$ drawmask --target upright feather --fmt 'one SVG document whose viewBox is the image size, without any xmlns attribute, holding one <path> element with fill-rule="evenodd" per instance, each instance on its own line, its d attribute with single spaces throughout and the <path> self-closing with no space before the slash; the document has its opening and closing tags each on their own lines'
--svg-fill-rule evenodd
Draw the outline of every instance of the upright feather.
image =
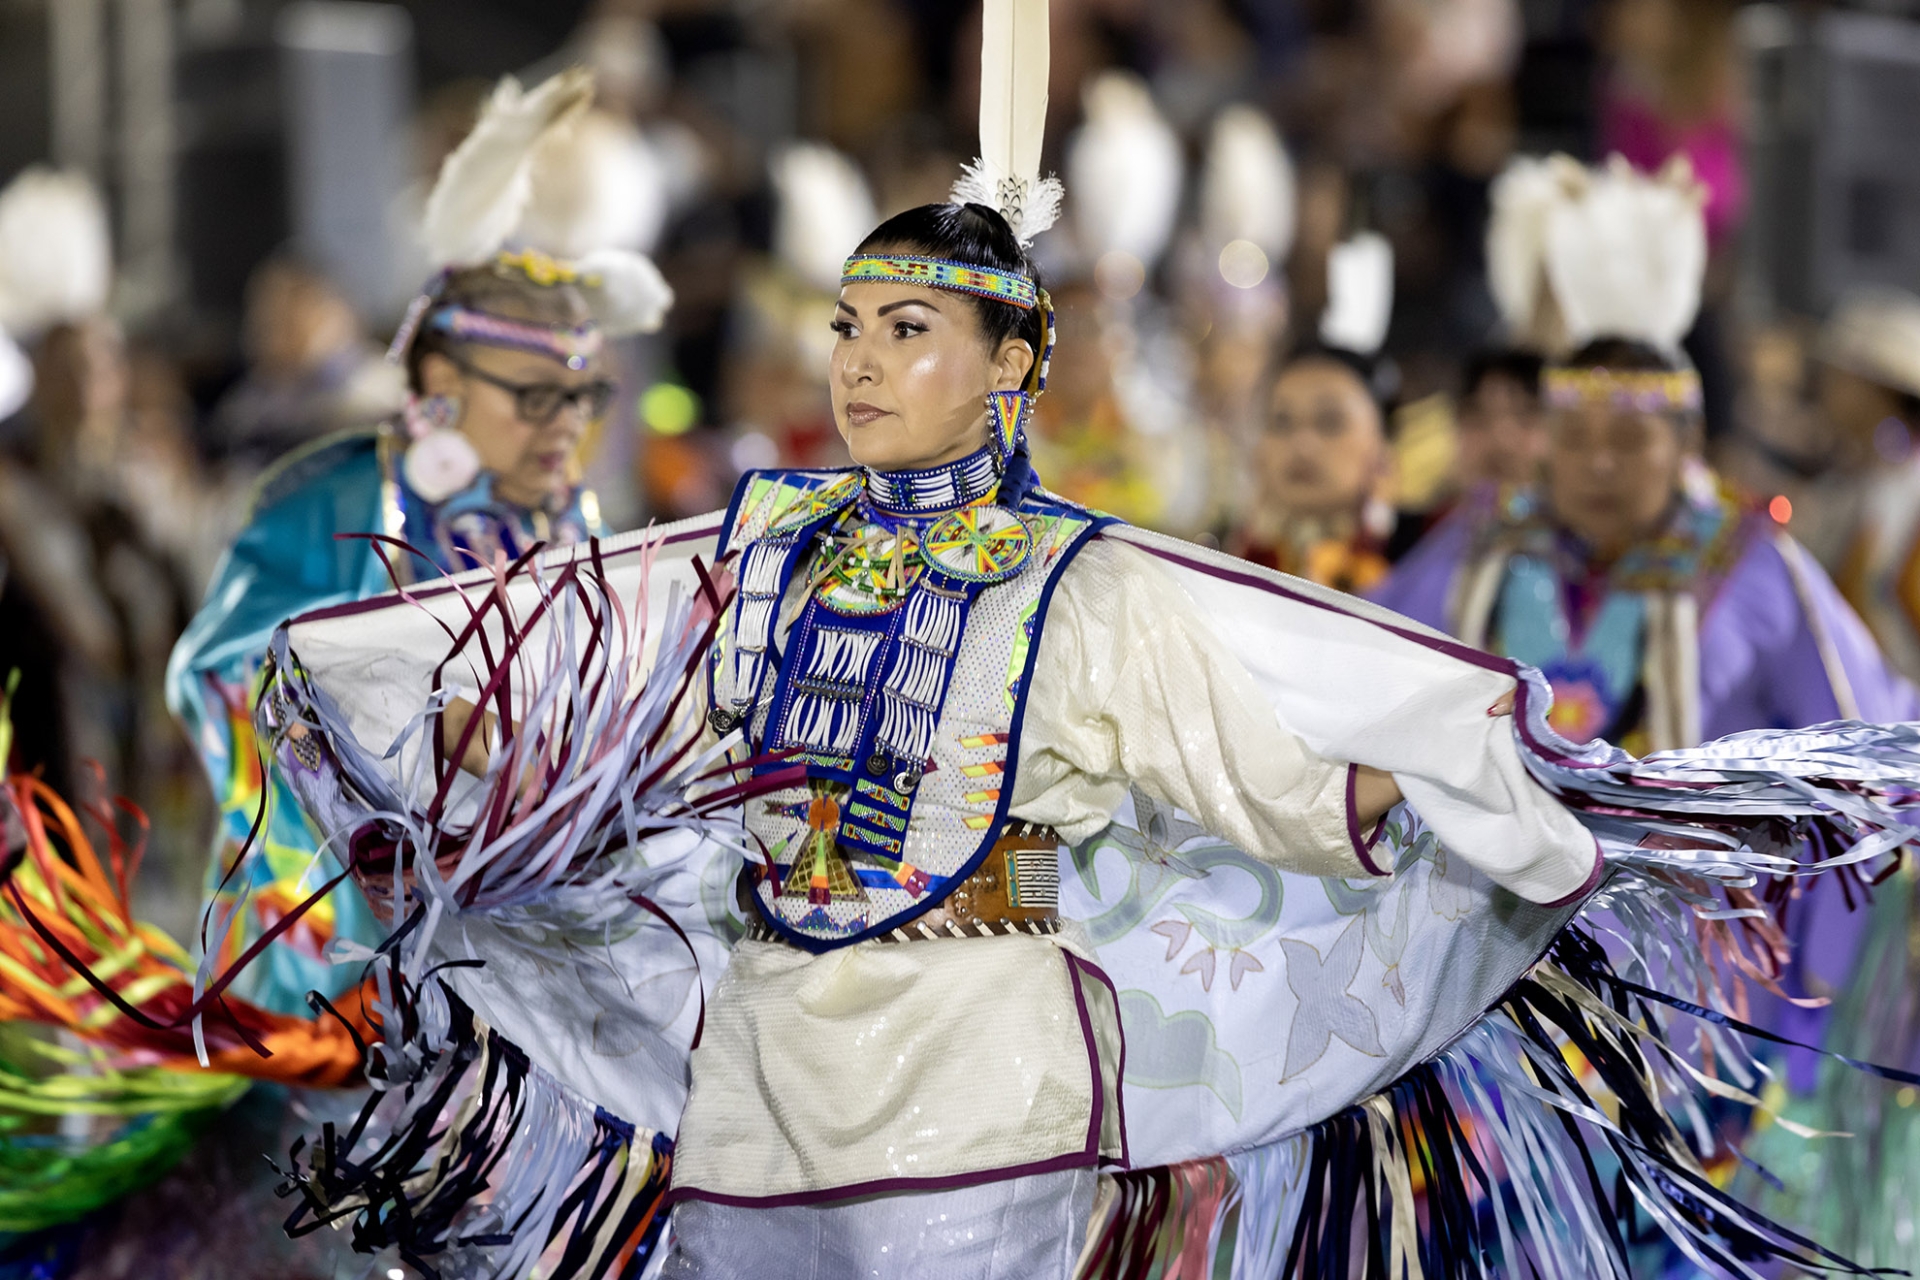
<svg viewBox="0 0 1920 1280">
<path fill-rule="evenodd" d="M 520 222 L 531 195 L 531 173 L 540 143 L 555 129 L 569 123 L 585 112 L 595 92 L 591 73 L 575 68 L 559 73 L 526 92 L 512 76 L 502 78 L 467 138 L 446 159 L 424 209 L 423 237 L 432 261 L 439 266 L 469 266 L 485 261 L 499 249 Z"/>
<path fill-rule="evenodd" d="M 1048 0 L 986 0 L 983 5 L 979 158 L 967 166 L 952 194 L 954 201 L 981 203 L 998 210 L 1006 218 L 1021 243 L 1027 244 L 1057 220 L 1062 192 L 1058 179 L 1040 177 L 1040 162 L 1047 110 L 1050 60 Z"/>
</svg>

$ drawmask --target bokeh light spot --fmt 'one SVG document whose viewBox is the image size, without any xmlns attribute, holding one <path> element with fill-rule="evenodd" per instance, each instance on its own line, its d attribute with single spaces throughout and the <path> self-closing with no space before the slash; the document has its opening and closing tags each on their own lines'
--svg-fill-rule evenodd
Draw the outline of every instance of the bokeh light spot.
<svg viewBox="0 0 1920 1280">
<path fill-rule="evenodd" d="M 1228 243 L 1221 251 L 1218 262 L 1220 276 L 1231 286 L 1242 289 L 1253 289 L 1267 277 L 1270 267 L 1268 256 L 1259 246 L 1245 239 L 1236 239 Z"/>
<path fill-rule="evenodd" d="M 1791 521 L 1793 513 L 1792 502 L 1784 495 L 1775 495 L 1768 504 L 1768 513 L 1778 524 L 1785 525 Z"/>
<path fill-rule="evenodd" d="M 1145 266 L 1137 257 L 1123 250 L 1113 250 L 1101 255 L 1095 263 L 1094 278 L 1096 286 L 1105 297 L 1118 301 L 1129 300 L 1139 293 L 1145 282 Z"/>
<path fill-rule="evenodd" d="M 639 417 L 650 429 L 659 434 L 671 436 L 683 434 L 699 421 L 701 409 L 699 397 L 687 387 L 667 382 L 652 384 L 643 394 L 639 403 Z"/>
</svg>

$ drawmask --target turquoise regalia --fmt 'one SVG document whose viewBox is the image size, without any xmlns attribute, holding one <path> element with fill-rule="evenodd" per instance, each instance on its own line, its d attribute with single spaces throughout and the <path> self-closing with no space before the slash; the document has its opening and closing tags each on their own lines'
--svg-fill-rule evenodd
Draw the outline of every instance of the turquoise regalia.
<svg viewBox="0 0 1920 1280">
<path fill-rule="evenodd" d="M 173 651 L 168 667 L 167 700 L 197 748 L 222 812 L 206 883 L 216 913 L 242 906 L 248 917 L 226 934 L 229 956 L 295 908 L 333 873 L 315 860 L 319 842 L 283 780 L 264 782 L 251 725 L 259 673 L 273 629 L 289 616 L 367 598 L 402 585 L 490 563 L 499 552 L 514 560 L 537 541 L 576 542 L 598 530 L 592 494 L 582 492 L 558 515 L 525 512 L 496 498 L 487 473 L 441 503 L 428 502 L 403 480 L 398 432 L 383 428 L 335 434 L 294 453 L 272 468 L 260 483 L 244 527 L 214 576 L 203 603 Z M 334 937 L 367 942 L 382 936 L 357 888 L 345 883 L 306 913 L 247 975 L 248 998 L 278 1012 L 306 1013 L 309 989 L 331 996 L 354 982 L 356 974 L 330 964 L 325 952 Z M 260 852 L 247 874 L 227 875 L 257 824 Z"/>
</svg>

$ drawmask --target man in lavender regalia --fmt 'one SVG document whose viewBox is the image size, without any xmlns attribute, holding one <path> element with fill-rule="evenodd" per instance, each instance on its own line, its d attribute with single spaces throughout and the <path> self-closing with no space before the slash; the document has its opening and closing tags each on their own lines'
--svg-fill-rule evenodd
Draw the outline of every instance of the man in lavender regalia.
<svg viewBox="0 0 1920 1280">
<path fill-rule="evenodd" d="M 1811 557 L 1769 516 L 1718 483 L 1693 454 L 1699 428 L 1697 375 L 1680 360 L 1643 341 L 1602 338 L 1547 371 L 1549 449 L 1540 487 L 1482 494 L 1434 529 L 1371 598 L 1474 645 L 1537 666 L 1554 686 L 1553 725 L 1573 741 L 1603 737 L 1637 754 L 1690 745 L 1746 730 L 1809 726 L 1847 717 L 1882 722 L 1920 718 L 1920 695 L 1883 657 L 1868 630 Z M 1785 984 L 1796 995 L 1831 995 L 1847 980 L 1864 920 L 1838 892 L 1822 889 L 1788 911 L 1796 963 Z M 1828 1012 L 1765 996 L 1755 1018 L 1793 1040 L 1820 1043 Z M 1795 1092 L 1812 1088 L 1817 1059 L 1797 1051 L 1787 1059 Z"/>
</svg>

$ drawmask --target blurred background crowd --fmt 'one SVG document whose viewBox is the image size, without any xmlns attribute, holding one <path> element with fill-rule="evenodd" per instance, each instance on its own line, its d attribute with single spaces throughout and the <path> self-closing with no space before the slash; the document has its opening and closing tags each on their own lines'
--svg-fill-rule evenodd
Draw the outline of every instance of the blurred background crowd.
<svg viewBox="0 0 1920 1280">
<path fill-rule="evenodd" d="M 599 85 L 593 112 L 541 165 L 533 214 L 543 247 L 563 255 L 612 244 L 651 252 L 677 295 L 663 332 L 620 343 L 621 395 L 589 441 L 585 469 L 608 525 L 619 530 L 718 508 L 743 468 L 844 463 L 825 393 L 827 322 L 842 257 L 879 217 L 943 197 L 975 142 L 980 11 L 963 0 L 0 0 L 0 183 L 35 200 L 0 198 L 0 324 L 32 362 L 32 392 L 0 422 L 0 668 L 22 671 L 16 727 L 54 774 L 99 766 L 152 820 L 150 912 L 183 934 L 195 914 L 212 807 L 192 751 L 162 703 L 163 670 L 265 466 L 327 433 L 391 416 L 405 391 L 381 351 L 429 268 L 415 239 L 423 193 L 497 77 L 589 65 Z M 1538 432 L 1530 372 L 1477 360 L 1501 323 L 1486 252 L 1491 185 L 1515 157 L 1561 151 L 1593 162 L 1616 152 L 1649 173 L 1681 154 L 1704 187 L 1709 256 L 1703 306 L 1684 345 L 1703 377 L 1709 459 L 1837 570 L 1858 485 L 1905 456 L 1920 390 L 1920 303 L 1830 318 L 1857 285 L 1920 287 L 1920 205 L 1909 160 L 1920 117 L 1920 25 L 1904 0 L 1848 6 L 1688 0 L 1055 0 L 1046 168 L 1067 180 L 1068 216 L 1036 248 L 1060 311 L 1060 346 L 1033 448 L 1050 486 L 1136 522 L 1241 551 L 1278 540 L 1289 484 L 1332 484 L 1270 447 L 1263 379 L 1277 353 L 1330 324 L 1329 263 L 1339 245 L 1369 245 L 1376 315 L 1348 319 L 1383 335 L 1384 452 L 1360 450 L 1346 464 L 1387 557 L 1474 480 L 1502 476 Z M 1313 576 L 1364 586 L 1366 574 L 1317 565 Z"/>
</svg>

